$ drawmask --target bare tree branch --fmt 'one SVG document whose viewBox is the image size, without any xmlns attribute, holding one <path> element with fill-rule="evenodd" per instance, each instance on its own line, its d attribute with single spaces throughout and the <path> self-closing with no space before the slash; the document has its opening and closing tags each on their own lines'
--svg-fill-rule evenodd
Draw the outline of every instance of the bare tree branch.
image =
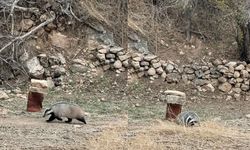
<svg viewBox="0 0 250 150">
<path fill-rule="evenodd" d="M 19 40 L 23 40 L 29 36 L 37 31 L 37 30 L 50 23 L 55 19 L 55 13 L 53 12 L 51 12 L 52 17 L 47 20 L 36 27 L 32 29 L 32 30 L 21 36 L 17 37 L 11 41 L 3 47 L 0 49 L 0 53 L 1 53 L 8 47 L 13 43 Z"/>
</svg>

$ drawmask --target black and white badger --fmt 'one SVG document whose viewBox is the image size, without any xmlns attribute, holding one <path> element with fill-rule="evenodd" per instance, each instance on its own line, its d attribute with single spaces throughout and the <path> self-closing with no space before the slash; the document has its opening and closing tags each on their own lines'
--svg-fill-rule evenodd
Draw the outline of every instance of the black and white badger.
<svg viewBox="0 0 250 150">
<path fill-rule="evenodd" d="M 64 122 L 69 123 L 73 120 L 71 119 L 76 119 L 86 124 L 86 122 L 84 116 L 89 114 L 85 112 L 79 107 L 79 106 L 75 104 L 71 104 L 64 102 L 60 102 L 51 106 L 51 108 L 46 109 L 44 113 L 43 117 L 50 115 L 51 115 L 47 122 L 50 122 L 54 120 L 55 119 L 62 121 L 62 117 L 66 117 L 68 120 Z"/>
<path fill-rule="evenodd" d="M 176 119 L 177 124 L 183 125 L 187 127 L 199 125 L 200 124 L 200 120 L 198 115 L 194 112 L 188 111 L 184 112 L 183 112 L 178 115 Z"/>
</svg>

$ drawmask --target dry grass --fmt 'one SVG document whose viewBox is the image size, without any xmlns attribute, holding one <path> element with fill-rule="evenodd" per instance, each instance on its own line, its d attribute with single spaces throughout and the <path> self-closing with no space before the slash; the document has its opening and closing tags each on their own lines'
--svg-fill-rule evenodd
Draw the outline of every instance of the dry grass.
<svg viewBox="0 0 250 150">
<path fill-rule="evenodd" d="M 127 130 L 125 126 L 122 128 L 118 127 L 114 127 L 101 133 L 98 138 L 92 139 L 88 142 L 90 149 L 110 149 L 114 150 L 119 149 L 123 149 L 134 150 L 138 149 L 151 150 L 176 149 L 232 149 L 236 146 L 242 147 L 247 146 L 247 144 L 250 139 L 250 133 L 243 133 L 235 129 L 231 128 L 227 128 L 223 125 L 218 123 L 209 121 L 202 123 L 200 127 L 188 128 L 183 127 L 169 122 L 158 121 L 158 122 L 149 126 L 145 126 L 135 129 L 131 129 Z"/>
</svg>

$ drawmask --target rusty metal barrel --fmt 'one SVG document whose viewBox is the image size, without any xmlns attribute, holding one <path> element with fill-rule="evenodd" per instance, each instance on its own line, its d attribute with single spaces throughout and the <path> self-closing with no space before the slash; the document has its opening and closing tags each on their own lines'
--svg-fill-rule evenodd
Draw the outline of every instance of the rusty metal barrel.
<svg viewBox="0 0 250 150">
<path fill-rule="evenodd" d="M 167 104 L 166 108 L 166 112 L 165 119 L 172 121 L 174 121 L 179 114 L 181 113 L 182 109 L 182 105 L 184 105 L 186 101 L 186 94 L 182 92 L 178 91 L 168 90 L 164 92 L 161 96 L 161 100 L 165 101 Z"/>
<path fill-rule="evenodd" d="M 43 80 L 31 79 L 31 82 L 28 94 L 27 111 L 30 112 L 37 112 L 41 111 L 42 107 L 42 103 L 44 98 L 47 93 L 48 88 L 48 84 L 46 80 Z"/>
</svg>

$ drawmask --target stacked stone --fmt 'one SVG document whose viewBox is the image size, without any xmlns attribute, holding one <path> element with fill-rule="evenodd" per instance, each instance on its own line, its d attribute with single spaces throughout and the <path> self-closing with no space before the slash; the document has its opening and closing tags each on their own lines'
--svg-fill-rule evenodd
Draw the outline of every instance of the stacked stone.
<svg viewBox="0 0 250 150">
<path fill-rule="evenodd" d="M 163 64 L 164 62 L 160 60 L 157 56 L 151 54 L 147 54 L 145 55 L 138 53 L 134 53 L 136 54 L 132 54 L 131 61 L 131 67 L 132 73 L 137 73 L 138 77 L 148 76 L 151 80 L 153 80 L 157 78 L 159 78 L 159 76 L 163 76 L 165 79 L 166 75 L 163 68 Z"/>
<path fill-rule="evenodd" d="M 129 67 L 129 57 L 124 48 L 116 46 L 102 46 L 102 47 L 97 49 L 97 53 L 96 56 L 98 60 L 98 64 L 102 66 L 104 70 L 114 69 L 117 72 L 115 73 L 119 73 L 125 71 L 125 68 Z"/>
<path fill-rule="evenodd" d="M 202 86 L 206 85 L 210 82 L 217 79 L 222 75 L 212 63 L 207 63 L 200 65 L 196 64 L 186 65 L 183 66 L 182 80 L 185 82 L 191 81 L 192 82 L 196 85 L 198 86 Z"/>
<path fill-rule="evenodd" d="M 39 70 L 44 70 L 39 72 L 40 74 L 39 76 L 38 74 L 33 78 L 45 79 L 43 78 L 51 79 L 54 81 L 54 85 L 57 86 L 61 86 L 62 84 L 62 76 L 66 74 L 66 70 L 65 70 L 64 66 L 66 63 L 66 61 L 62 54 L 58 53 L 57 56 L 52 56 L 54 55 L 48 56 L 45 54 L 41 54 L 36 57 L 32 58 L 31 60 L 33 59 L 38 61 L 39 67 L 37 66 L 32 66 L 34 67 L 33 69 L 35 69 L 42 68 Z M 32 70 L 32 68 L 31 66 L 31 68 L 28 70 Z"/>
<path fill-rule="evenodd" d="M 219 84 L 218 89 L 226 93 L 232 94 L 236 99 L 240 99 L 240 93 L 244 92 L 249 91 L 250 87 L 249 84 L 249 80 L 250 64 L 246 64 L 245 62 L 230 62 L 217 60 L 213 62 L 216 66 L 218 70 L 222 75 L 222 76 L 218 78 Z"/>
</svg>

